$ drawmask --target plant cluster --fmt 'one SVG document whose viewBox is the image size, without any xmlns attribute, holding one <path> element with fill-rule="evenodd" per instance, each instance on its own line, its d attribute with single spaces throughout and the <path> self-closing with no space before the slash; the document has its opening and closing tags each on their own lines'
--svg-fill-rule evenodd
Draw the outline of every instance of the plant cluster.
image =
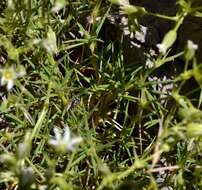
<svg viewBox="0 0 202 190">
<path fill-rule="evenodd" d="M 202 189 L 202 112 L 201 108 L 202 98 L 202 66 L 196 57 L 201 48 L 196 43 L 187 38 L 187 43 L 181 50 L 175 51 L 174 47 L 180 34 L 179 30 L 188 17 L 198 19 L 202 17 L 202 6 L 197 5 L 200 0 L 177 0 L 178 9 L 175 16 L 170 16 L 153 12 L 144 7 L 132 5 L 126 0 L 73 0 L 1 0 L 0 5 L 0 115 L 0 189 L 27 189 L 51 190 L 55 189 L 74 190 L 78 189 L 97 190 L 148 189 L 152 190 L 163 189 Z M 155 46 L 142 49 L 143 61 L 138 64 L 126 64 L 124 57 L 125 47 L 123 46 L 124 32 L 120 27 L 110 21 L 115 17 L 114 11 L 121 17 L 128 19 L 128 31 L 131 37 L 141 31 L 142 27 L 139 22 L 142 17 L 149 16 L 171 22 L 173 26 Z M 180 72 L 173 73 L 168 76 L 170 65 L 176 70 L 177 62 L 180 62 Z M 140 40 L 139 45 L 143 46 L 144 42 Z M 161 71 L 161 78 L 157 73 Z"/>
</svg>

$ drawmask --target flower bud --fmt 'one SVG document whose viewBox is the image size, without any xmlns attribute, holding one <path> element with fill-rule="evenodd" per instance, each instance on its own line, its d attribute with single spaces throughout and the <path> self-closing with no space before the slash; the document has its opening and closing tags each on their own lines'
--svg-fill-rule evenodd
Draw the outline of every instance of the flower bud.
<svg viewBox="0 0 202 190">
<path fill-rule="evenodd" d="M 146 14 L 147 12 L 144 7 L 135 6 L 131 5 L 126 5 L 128 6 L 123 6 L 122 9 L 123 12 L 129 15 L 134 15 L 135 14 L 137 16 L 141 16 Z"/>
<path fill-rule="evenodd" d="M 167 33 L 165 34 L 167 35 L 165 35 L 161 44 L 157 44 L 158 49 L 159 47 L 159 52 L 163 53 L 164 55 L 168 49 L 173 45 L 176 40 L 177 36 L 177 32 L 175 30 L 171 30 Z"/>
<path fill-rule="evenodd" d="M 188 40 L 187 42 L 187 46 L 185 50 L 185 58 L 188 62 L 189 61 L 193 59 L 195 55 L 195 51 L 198 49 L 198 45 L 193 43 L 191 40 Z"/>
<path fill-rule="evenodd" d="M 191 123 L 187 125 L 187 136 L 191 138 L 196 137 L 202 136 L 202 124 L 198 123 Z"/>
<path fill-rule="evenodd" d="M 193 74 L 195 79 L 199 85 L 202 85 L 202 74 L 201 76 L 202 69 L 202 65 L 195 65 L 193 70 Z"/>
</svg>

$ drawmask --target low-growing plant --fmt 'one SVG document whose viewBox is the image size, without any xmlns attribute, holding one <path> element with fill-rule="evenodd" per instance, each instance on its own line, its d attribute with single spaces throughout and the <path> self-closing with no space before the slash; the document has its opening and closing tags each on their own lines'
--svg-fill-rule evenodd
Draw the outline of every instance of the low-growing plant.
<svg viewBox="0 0 202 190">
<path fill-rule="evenodd" d="M 198 19 L 202 17 L 202 8 L 199 0 L 176 0 L 177 10 L 175 16 L 170 16 L 157 12 L 153 12 L 145 7 L 125 0 L 96 1 L 90 0 L 81 1 L 77 0 L 1 0 L 0 5 L 0 75 L 1 79 L 0 88 L 1 93 L 0 116 L 0 189 L 62 189 L 66 190 L 87 189 L 95 189 L 99 190 L 114 189 L 118 190 L 127 189 L 131 190 L 140 189 L 202 189 L 202 115 L 201 106 L 202 98 L 201 87 L 202 83 L 201 72 L 201 64 L 198 58 L 200 47 L 197 43 L 187 39 L 184 47 L 176 48 L 182 27 L 188 18 Z M 172 22 L 172 26 L 156 44 L 149 46 L 144 40 L 144 27 L 140 21 L 147 17 Z M 137 46 L 141 59 L 130 57 L 131 63 L 126 62 L 129 51 Z M 131 44 L 125 47 L 126 33 Z M 125 25 L 121 21 L 128 20 Z"/>
</svg>

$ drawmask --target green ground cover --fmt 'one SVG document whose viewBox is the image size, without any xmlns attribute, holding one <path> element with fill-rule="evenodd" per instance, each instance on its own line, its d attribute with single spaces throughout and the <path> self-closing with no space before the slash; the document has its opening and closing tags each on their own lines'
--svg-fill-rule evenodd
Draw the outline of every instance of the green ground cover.
<svg viewBox="0 0 202 190">
<path fill-rule="evenodd" d="M 168 16 L 163 14 L 150 12 L 146 8 L 130 5 L 126 1 L 113 0 L 109 1 L 99 0 L 8 0 L 1 0 L 0 5 L 0 74 L 1 78 L 0 93 L 0 189 L 12 190 L 17 189 L 25 190 L 32 189 L 49 190 L 56 189 L 72 190 L 76 189 L 117 190 L 127 189 L 131 190 L 148 189 L 153 190 L 162 189 L 202 189 L 202 115 L 201 106 L 202 98 L 201 89 L 202 85 L 201 64 L 197 58 L 196 53 L 200 51 L 200 47 L 189 39 L 181 51 L 174 52 L 174 47 L 179 35 L 180 28 L 189 15 L 200 20 L 202 16 L 202 6 L 192 6 L 198 0 L 178 0 L 178 10 L 175 16 Z M 125 64 L 124 57 L 126 51 L 123 46 L 124 32 L 116 26 L 107 31 L 111 25 L 108 20 L 113 16 L 113 11 L 124 14 L 129 22 L 129 33 L 134 33 L 140 30 L 139 19 L 145 16 L 151 16 L 173 22 L 173 26 L 155 47 L 155 56 L 146 50 L 143 54 L 145 62 L 138 64 Z M 180 60 L 182 65 L 180 72 L 165 79 L 158 78 L 157 72 L 167 72 L 170 65 Z M 149 67 L 145 61 L 149 59 L 153 63 Z"/>
</svg>

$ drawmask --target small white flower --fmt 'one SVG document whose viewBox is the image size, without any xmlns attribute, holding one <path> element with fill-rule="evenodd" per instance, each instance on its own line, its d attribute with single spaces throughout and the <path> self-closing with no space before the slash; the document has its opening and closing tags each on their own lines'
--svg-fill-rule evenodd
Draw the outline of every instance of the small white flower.
<svg viewBox="0 0 202 190">
<path fill-rule="evenodd" d="M 14 69 L 12 68 L 14 67 L 9 67 L 11 68 L 6 68 L 2 70 L 1 85 L 3 85 L 7 84 L 7 89 L 9 92 L 12 88 L 14 84 L 14 79 L 16 79 L 17 75 L 16 77 L 16 73 Z"/>
<path fill-rule="evenodd" d="M 193 43 L 193 41 L 189 40 L 188 39 L 187 44 L 188 49 L 195 50 L 199 49 L 198 48 L 198 45 Z"/>
<path fill-rule="evenodd" d="M 56 0 L 55 4 L 54 5 L 51 10 L 52 12 L 56 13 L 63 8 L 64 8 L 67 3 L 66 4 L 66 0 Z"/>
<path fill-rule="evenodd" d="M 123 6 L 125 6 L 129 5 L 129 0 L 110 0 L 111 2 L 112 3 Z"/>
<path fill-rule="evenodd" d="M 13 0 L 8 0 L 7 5 L 8 8 L 13 9 L 14 9 L 14 4 Z"/>
<path fill-rule="evenodd" d="M 175 42 L 177 37 L 177 32 L 174 28 L 173 30 L 168 31 L 165 35 L 161 43 L 159 44 L 157 44 L 157 46 L 159 50 L 160 53 L 165 54 L 168 49 L 172 47 L 172 46 Z"/>
<path fill-rule="evenodd" d="M 147 33 L 148 28 L 144 26 L 140 26 L 140 31 L 136 31 L 135 34 L 135 38 L 142 43 L 145 43 L 146 39 Z"/>
<path fill-rule="evenodd" d="M 49 53 L 55 52 L 55 48 L 56 50 L 55 46 L 56 47 L 54 43 L 51 42 L 53 41 L 45 40 L 43 42 L 43 46 L 47 51 Z"/>
<path fill-rule="evenodd" d="M 166 46 L 163 44 L 158 44 L 156 45 L 159 50 L 159 52 L 165 54 L 167 50 Z"/>
<path fill-rule="evenodd" d="M 47 38 L 43 40 L 42 39 L 42 44 L 45 49 L 46 49 L 48 53 L 57 53 L 57 40 L 55 32 L 50 28 L 49 29 L 47 33 Z"/>
<path fill-rule="evenodd" d="M 49 140 L 49 144 L 50 144 L 56 148 L 58 150 L 62 152 L 73 151 L 75 150 L 75 146 L 82 142 L 82 138 L 80 137 L 71 137 L 71 133 L 69 127 L 65 125 L 64 132 L 64 134 L 62 135 L 58 128 L 55 127 L 53 130 L 54 130 L 55 136 L 53 139 Z"/>
<path fill-rule="evenodd" d="M 23 66 L 19 66 L 18 68 L 14 69 L 14 68 L 12 65 L 11 67 L 2 69 L 0 70 L 1 74 L 1 83 L 0 85 L 6 85 L 7 83 L 7 90 L 10 91 L 14 85 L 14 80 L 19 77 L 23 77 L 21 76 L 25 75 L 25 70 Z"/>
<path fill-rule="evenodd" d="M 125 6 L 129 5 L 129 3 L 130 5 L 129 0 L 120 0 L 120 5 Z"/>
<path fill-rule="evenodd" d="M 146 61 L 146 66 L 149 68 L 153 68 L 154 66 L 154 62 L 152 60 L 148 58 Z"/>
<path fill-rule="evenodd" d="M 187 43 L 187 45 L 185 49 L 185 58 L 187 61 L 191 61 L 195 56 L 196 50 L 198 49 L 198 45 L 193 42 L 194 41 L 188 40 Z"/>
</svg>

